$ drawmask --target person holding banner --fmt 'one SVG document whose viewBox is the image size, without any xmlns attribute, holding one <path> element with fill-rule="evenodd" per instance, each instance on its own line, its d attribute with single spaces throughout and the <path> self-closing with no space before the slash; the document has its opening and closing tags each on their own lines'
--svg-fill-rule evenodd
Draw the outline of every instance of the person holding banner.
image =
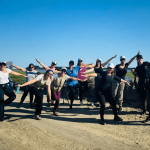
<svg viewBox="0 0 150 150">
<path fill-rule="evenodd" d="M 117 76 L 124 80 L 129 66 L 136 58 L 139 54 L 141 52 L 139 51 L 137 55 L 136 55 L 127 63 L 126 64 L 126 60 L 125 56 L 121 56 L 120 59 L 121 63 L 115 66 L 114 73 L 115 71 L 116 76 Z M 114 81 L 112 85 L 113 85 L 112 88 L 113 98 L 114 96 L 115 100 L 117 95 L 118 97 L 117 99 L 119 103 L 119 112 L 122 112 L 123 96 L 125 85 L 125 83 L 123 82 Z"/>
<path fill-rule="evenodd" d="M 13 63 L 12 66 L 20 70 L 21 70 L 21 71 L 26 73 L 26 76 L 28 76 L 28 78 L 26 78 L 26 82 L 31 80 L 35 78 L 35 77 L 38 72 L 39 71 L 34 70 L 34 64 L 30 63 L 32 64 L 29 64 L 29 70 L 28 70 L 24 68 L 18 67 L 20 66 L 15 66 Z M 22 96 L 19 104 L 18 107 L 19 109 L 21 107 L 25 99 L 29 92 L 30 92 L 30 107 L 34 107 L 33 102 L 33 94 L 30 90 L 30 86 L 26 86 L 25 88 L 24 86 L 24 92 Z"/>
<path fill-rule="evenodd" d="M 19 76 L 28 77 L 24 75 L 13 71 L 7 68 L 6 67 L 6 62 L 4 61 L 0 63 L 0 121 L 3 121 L 4 119 L 4 105 L 8 106 L 14 99 L 15 101 L 16 96 L 15 94 L 9 85 L 9 74 L 11 74 Z M 7 98 L 4 102 L 4 94 L 8 96 L 8 100 Z"/>
</svg>

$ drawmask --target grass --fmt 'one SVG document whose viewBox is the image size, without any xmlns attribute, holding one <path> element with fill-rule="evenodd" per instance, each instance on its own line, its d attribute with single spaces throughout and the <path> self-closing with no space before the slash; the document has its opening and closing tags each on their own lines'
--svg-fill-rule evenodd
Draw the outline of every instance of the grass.
<svg viewBox="0 0 150 150">
<path fill-rule="evenodd" d="M 26 82 L 26 78 L 21 76 L 17 76 L 10 74 L 9 75 L 11 79 L 12 79 L 14 83 L 18 84 L 22 84 Z M 131 72 L 127 72 L 126 76 L 130 76 L 132 79 L 134 77 L 132 73 Z M 25 74 L 25 72 L 17 71 L 18 73 L 26 75 Z M 92 72 L 88 73 L 86 74 L 89 74 L 94 73 Z M 42 73 L 43 73 L 43 72 L 42 71 Z"/>
</svg>

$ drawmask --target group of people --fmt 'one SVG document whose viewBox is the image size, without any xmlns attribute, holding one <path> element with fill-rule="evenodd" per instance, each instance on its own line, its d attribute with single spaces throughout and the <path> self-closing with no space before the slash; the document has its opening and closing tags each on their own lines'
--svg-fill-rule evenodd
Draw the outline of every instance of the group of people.
<svg viewBox="0 0 150 150">
<path fill-rule="evenodd" d="M 1 62 L 0 65 L 0 121 L 4 121 L 4 106 L 9 104 L 17 97 L 13 91 L 10 87 L 8 78 L 10 73 L 15 75 L 24 76 L 26 79 L 26 83 L 18 86 L 25 87 L 24 92 L 21 98 L 21 100 L 18 106 L 20 108 L 28 93 L 30 93 L 30 105 L 31 107 L 35 106 L 35 119 L 39 120 L 41 119 L 40 115 L 42 110 L 43 97 L 43 93 L 45 86 L 47 89 L 47 99 L 48 105 L 53 104 L 54 106 L 53 111 L 53 115 L 58 116 L 57 109 L 58 111 L 60 101 L 61 91 L 64 85 L 65 81 L 67 85 L 68 89 L 67 93 L 70 100 L 70 110 L 74 109 L 73 108 L 73 102 L 75 98 L 75 94 L 78 87 L 79 89 L 79 93 L 80 105 L 83 105 L 83 93 L 86 93 L 88 90 L 88 83 L 87 78 L 88 76 L 95 77 L 95 91 L 92 104 L 93 105 L 99 101 L 100 103 L 100 122 L 103 126 L 105 123 L 104 117 L 105 103 L 106 99 L 111 106 L 114 116 L 114 121 L 123 121 L 123 119 L 118 116 L 118 111 L 122 112 L 123 96 L 125 84 L 130 87 L 130 85 L 125 79 L 126 74 L 129 66 L 133 61 L 133 60 L 137 59 L 137 66 L 135 70 L 132 70 L 134 75 L 139 77 L 138 88 L 138 92 L 140 93 L 143 104 L 143 109 L 142 114 L 146 114 L 146 104 L 145 100 L 146 96 L 146 91 L 150 92 L 150 62 L 143 62 L 143 58 L 139 51 L 138 54 L 133 57 L 127 64 L 125 56 L 121 56 L 120 59 L 121 62 L 118 65 L 114 66 L 114 64 L 109 62 L 113 59 L 118 55 L 116 55 L 108 60 L 104 63 L 102 63 L 102 60 L 98 58 L 95 65 L 92 63 L 88 64 L 84 64 L 82 58 L 78 58 L 77 66 L 74 66 L 74 61 L 70 60 L 68 69 L 63 66 L 60 72 L 56 69 L 56 65 L 57 65 L 56 61 L 52 62 L 51 66 L 49 67 L 45 65 L 36 59 L 37 62 L 42 66 L 43 66 L 46 71 L 44 74 L 39 73 L 38 71 L 34 70 L 34 64 L 29 64 L 29 70 L 13 65 L 12 66 L 26 73 L 26 75 L 23 75 L 6 68 L 6 62 Z M 144 122 L 150 122 L 150 105 L 149 108 L 149 115 Z M 10 97 L 6 100 L 4 100 L 4 94 Z M 116 105 L 117 102 L 119 102 L 119 110 L 117 110 Z M 103 69 L 107 64 L 107 69 L 105 72 Z M 33 95 L 35 95 L 35 99 L 33 103 Z M 54 98 L 52 100 L 52 94 Z M 91 69 L 86 70 L 90 67 Z"/>
</svg>

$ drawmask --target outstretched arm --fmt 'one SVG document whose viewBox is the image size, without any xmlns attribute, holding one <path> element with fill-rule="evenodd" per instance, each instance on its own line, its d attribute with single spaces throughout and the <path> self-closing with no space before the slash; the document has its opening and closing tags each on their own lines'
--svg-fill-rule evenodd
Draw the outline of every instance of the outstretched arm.
<svg viewBox="0 0 150 150">
<path fill-rule="evenodd" d="M 94 70 L 94 68 L 92 68 L 84 72 L 85 73 L 93 72 Z"/>
<path fill-rule="evenodd" d="M 82 75 L 80 76 L 89 77 L 97 77 L 97 73 L 94 73 L 90 74 Z"/>
<path fill-rule="evenodd" d="M 129 83 L 126 81 L 122 79 L 121 78 L 121 82 L 125 83 L 126 85 L 131 86 L 130 83 Z"/>
<path fill-rule="evenodd" d="M 22 74 L 12 71 L 9 73 L 11 74 L 19 76 L 22 76 L 26 78 L 29 77 Z"/>
<path fill-rule="evenodd" d="M 37 59 L 36 60 L 40 65 L 44 67 L 45 70 L 49 67 L 47 66 L 42 63 Z"/>
<path fill-rule="evenodd" d="M 115 56 L 109 59 L 109 60 L 102 64 L 102 67 L 106 66 L 114 57 L 115 59 L 117 55 L 115 55 Z"/>
<path fill-rule="evenodd" d="M 69 79 L 79 81 L 80 81 L 82 80 L 74 77 L 70 77 Z"/>
<path fill-rule="evenodd" d="M 12 66 L 24 72 L 26 72 L 26 69 L 24 68 L 18 67 L 20 66 L 15 66 L 13 63 Z"/>
<path fill-rule="evenodd" d="M 131 59 L 128 63 L 128 66 L 133 62 L 140 53 L 140 51 L 138 51 L 138 54 Z"/>
<path fill-rule="evenodd" d="M 21 87 L 29 85 L 34 83 L 37 82 L 37 78 L 34 78 L 34 79 L 27 82 L 21 85 L 18 86 Z"/>
</svg>

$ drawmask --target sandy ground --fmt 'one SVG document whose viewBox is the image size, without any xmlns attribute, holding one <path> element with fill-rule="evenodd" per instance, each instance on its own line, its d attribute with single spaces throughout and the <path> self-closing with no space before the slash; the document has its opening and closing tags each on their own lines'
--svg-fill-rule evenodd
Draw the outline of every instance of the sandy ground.
<svg viewBox="0 0 150 150">
<path fill-rule="evenodd" d="M 79 100 L 75 100 L 73 110 L 69 110 L 67 100 L 65 100 L 65 104 L 62 104 L 62 100 L 58 111 L 60 116 L 52 116 L 52 107 L 47 107 L 46 98 L 44 95 L 43 111 L 41 116 L 42 120 L 33 120 L 34 113 L 34 109 L 29 108 L 29 97 L 27 97 L 25 102 L 20 109 L 16 108 L 20 99 L 22 94 L 18 94 L 16 100 L 9 106 L 5 107 L 5 121 L 0 123 L 0 150 L 105 150 L 109 149 L 114 150 L 150 150 L 150 124 L 145 124 L 141 123 L 145 118 L 146 116 L 140 118 L 140 109 L 136 108 L 130 108 L 128 104 L 124 104 L 123 112 L 119 114 L 124 120 L 123 122 L 114 122 L 112 112 L 107 103 L 106 105 L 107 107 L 105 113 L 106 125 L 99 125 L 99 107 L 91 107 L 89 101 L 88 103 L 85 99 L 83 107 L 79 105 Z"/>
</svg>

